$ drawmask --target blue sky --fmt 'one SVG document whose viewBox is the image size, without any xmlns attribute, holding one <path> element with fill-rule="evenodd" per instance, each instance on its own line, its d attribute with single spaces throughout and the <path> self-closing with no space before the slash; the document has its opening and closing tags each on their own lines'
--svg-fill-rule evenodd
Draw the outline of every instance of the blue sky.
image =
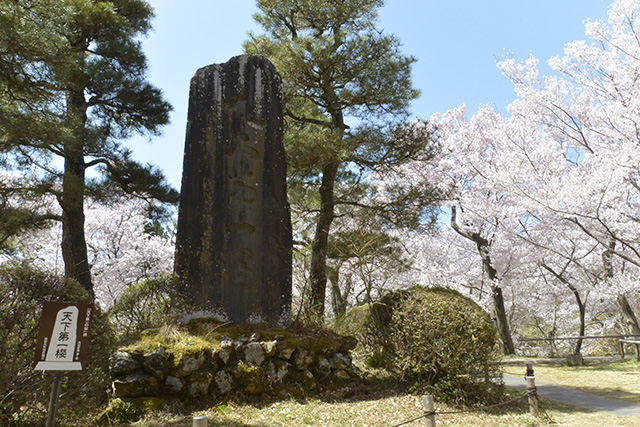
<svg viewBox="0 0 640 427">
<path fill-rule="evenodd" d="M 412 116 L 428 117 L 435 112 L 443 112 L 464 103 L 472 113 L 479 105 L 491 104 L 501 112 L 514 97 L 511 84 L 496 67 L 495 62 L 510 53 L 517 59 L 525 59 L 532 53 L 544 63 L 552 56 L 561 55 L 566 44 L 577 39 L 584 39 L 584 23 L 585 19 L 606 20 L 610 0 L 387 0 L 385 7 L 379 11 L 379 27 L 399 37 L 403 44 L 402 51 L 419 59 L 413 69 L 414 86 L 423 92 L 421 97 L 412 103 Z M 254 0 L 149 0 L 155 10 L 154 29 L 144 40 L 144 48 L 150 64 L 149 80 L 164 91 L 165 96 L 174 107 L 170 125 L 166 126 L 162 135 L 149 141 L 139 138 L 131 140 L 129 144 L 138 160 L 156 165 L 164 171 L 170 183 L 176 188 L 180 187 L 188 99 L 189 81 L 197 69 L 206 65 L 225 62 L 231 57 L 242 54 L 242 44 L 247 38 L 248 31 L 261 32 L 251 16 L 257 11 Z"/>
</svg>

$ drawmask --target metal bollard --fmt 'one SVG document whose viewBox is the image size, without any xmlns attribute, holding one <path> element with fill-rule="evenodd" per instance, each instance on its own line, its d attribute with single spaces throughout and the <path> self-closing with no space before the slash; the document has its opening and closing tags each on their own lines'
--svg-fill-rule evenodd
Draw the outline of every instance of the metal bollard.
<svg viewBox="0 0 640 427">
<path fill-rule="evenodd" d="M 207 427 L 207 416 L 202 415 L 200 416 L 194 416 L 193 421 L 193 427 Z"/>
</svg>

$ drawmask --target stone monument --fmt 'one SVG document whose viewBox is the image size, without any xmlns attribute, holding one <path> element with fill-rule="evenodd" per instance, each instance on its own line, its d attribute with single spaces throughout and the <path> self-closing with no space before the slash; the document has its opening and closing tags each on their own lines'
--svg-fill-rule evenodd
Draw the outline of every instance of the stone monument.
<svg viewBox="0 0 640 427">
<path fill-rule="evenodd" d="M 191 317 L 213 316 L 234 322 L 265 322 L 272 325 L 285 325 L 290 322 L 291 289 L 292 235 L 290 212 L 286 189 L 286 163 L 283 138 L 282 82 L 273 64 L 262 56 L 245 55 L 232 58 L 226 63 L 207 66 L 198 70 L 191 80 L 181 193 L 176 241 L 175 268 L 178 285 L 196 311 Z"/>
</svg>

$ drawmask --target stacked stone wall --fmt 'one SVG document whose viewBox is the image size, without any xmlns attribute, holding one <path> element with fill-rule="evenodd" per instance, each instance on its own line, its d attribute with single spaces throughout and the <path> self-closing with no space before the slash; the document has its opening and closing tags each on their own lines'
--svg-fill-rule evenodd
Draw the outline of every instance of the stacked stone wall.
<svg viewBox="0 0 640 427">
<path fill-rule="evenodd" d="M 144 352 L 140 350 L 120 350 L 112 356 L 110 369 L 113 396 L 119 398 L 149 397 L 173 395 L 185 398 L 222 397 L 232 394 L 251 395 L 268 394 L 283 398 L 302 395 L 339 387 L 355 377 L 350 351 L 355 347 L 356 341 L 350 337 L 340 337 L 329 340 L 324 337 L 318 340 L 308 337 L 293 339 L 289 336 L 280 335 L 272 339 L 263 339 L 258 332 L 248 337 L 224 338 L 194 352 L 181 353 L 160 345 L 153 351 Z"/>
</svg>

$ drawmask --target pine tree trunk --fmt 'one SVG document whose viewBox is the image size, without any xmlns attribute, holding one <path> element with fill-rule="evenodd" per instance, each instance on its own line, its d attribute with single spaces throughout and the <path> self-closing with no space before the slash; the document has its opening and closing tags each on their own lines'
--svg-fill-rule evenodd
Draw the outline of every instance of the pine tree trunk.
<svg viewBox="0 0 640 427">
<path fill-rule="evenodd" d="M 324 305 L 326 296 L 327 278 L 326 270 L 327 262 L 327 255 L 329 231 L 334 218 L 334 186 L 338 169 L 338 163 L 332 163 L 323 168 L 323 173 L 320 190 L 320 210 L 314 238 L 312 242 L 312 249 L 310 273 L 309 315 L 313 321 L 322 322 L 324 318 Z"/>
<path fill-rule="evenodd" d="M 74 131 L 73 136 L 64 146 L 64 170 L 62 194 L 60 198 L 60 204 L 62 208 L 62 253 L 65 266 L 65 276 L 77 280 L 86 291 L 93 297 L 93 287 L 88 259 L 84 227 L 85 218 L 84 209 L 85 175 L 84 152 L 83 154 L 85 126 L 87 118 L 86 111 L 86 105 L 83 90 L 69 91 L 67 98 L 67 109 L 68 119 Z"/>
<path fill-rule="evenodd" d="M 340 269 L 339 265 L 334 268 L 328 268 L 328 279 L 330 283 L 331 287 L 331 300 L 334 317 L 337 319 L 343 316 L 346 312 L 346 294 L 347 293 L 343 294 L 340 288 Z"/>
</svg>

